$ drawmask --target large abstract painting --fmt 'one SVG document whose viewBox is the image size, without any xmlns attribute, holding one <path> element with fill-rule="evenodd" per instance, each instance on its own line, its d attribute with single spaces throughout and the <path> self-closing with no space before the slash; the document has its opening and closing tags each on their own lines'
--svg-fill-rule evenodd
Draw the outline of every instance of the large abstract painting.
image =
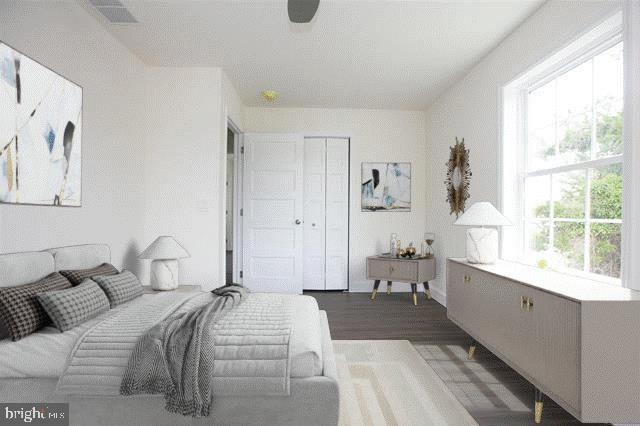
<svg viewBox="0 0 640 426">
<path fill-rule="evenodd" d="M 8 46 L 0 42 L 0 202 L 5 203 L 71 206 L 81 206 L 81 145 L 82 111 L 82 88 Z"/>
<path fill-rule="evenodd" d="M 362 163 L 362 177 L 361 200 L 362 211 L 411 211 L 411 163 Z"/>
</svg>

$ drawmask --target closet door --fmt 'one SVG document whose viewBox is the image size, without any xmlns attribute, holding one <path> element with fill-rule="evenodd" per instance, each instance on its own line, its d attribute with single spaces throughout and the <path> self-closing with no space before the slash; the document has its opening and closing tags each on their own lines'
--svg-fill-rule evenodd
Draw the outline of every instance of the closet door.
<svg viewBox="0 0 640 426">
<path fill-rule="evenodd" d="M 349 164 L 349 139 L 326 139 L 326 205 L 325 209 L 326 215 L 326 257 L 325 265 L 326 282 L 325 289 L 330 290 L 346 290 L 348 286 L 348 240 Z"/>
<path fill-rule="evenodd" d="M 325 199 L 326 177 L 325 171 L 326 159 L 326 140 L 322 138 L 305 138 L 304 157 L 304 252 L 303 258 L 304 272 L 304 290 L 325 290 Z"/>
</svg>

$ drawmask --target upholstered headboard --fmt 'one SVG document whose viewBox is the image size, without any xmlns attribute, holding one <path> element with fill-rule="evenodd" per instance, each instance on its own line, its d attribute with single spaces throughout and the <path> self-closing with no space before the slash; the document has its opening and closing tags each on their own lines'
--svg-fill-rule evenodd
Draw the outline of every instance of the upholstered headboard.
<svg viewBox="0 0 640 426">
<path fill-rule="evenodd" d="M 111 256 L 109 246 L 102 244 L 89 244 L 54 248 L 45 250 L 53 255 L 55 266 L 55 271 L 70 269 L 85 269 L 92 268 L 106 262 L 111 263 Z"/>
<path fill-rule="evenodd" d="M 5 254 L 0 254 L 0 287 L 6 287 L 27 284 L 38 280 L 55 271 L 66 269 L 85 269 L 94 267 L 106 262 L 111 262 L 110 250 L 109 246 L 102 244 L 90 244 L 55 248 L 37 252 L 28 252 Z"/>
<path fill-rule="evenodd" d="M 26 284 L 36 281 L 55 271 L 54 258 L 50 253 L 44 252 L 22 252 L 22 253 L 0 254 L 0 287 L 8 287 Z"/>
</svg>

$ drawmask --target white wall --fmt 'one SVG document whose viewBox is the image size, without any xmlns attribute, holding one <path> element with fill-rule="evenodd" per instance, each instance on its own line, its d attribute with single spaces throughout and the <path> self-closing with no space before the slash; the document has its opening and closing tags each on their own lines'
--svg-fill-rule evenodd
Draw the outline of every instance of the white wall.
<svg viewBox="0 0 640 426">
<path fill-rule="evenodd" d="M 371 110 L 331 109 L 246 108 L 244 116 L 244 132 L 276 132 L 301 133 L 307 136 L 347 136 L 351 138 L 350 191 L 350 268 L 349 275 L 351 291 L 368 292 L 372 290 L 372 282 L 366 280 L 365 257 L 388 250 L 389 239 L 392 232 L 398 233 L 404 244 L 413 241 L 418 247 L 425 229 L 426 193 L 426 158 L 420 154 L 426 151 L 425 143 L 424 114 L 420 112 Z M 412 162 L 412 212 L 360 212 L 361 162 Z M 393 289 L 399 291 L 408 291 L 410 286 L 397 283 Z"/>
<path fill-rule="evenodd" d="M 227 157 L 227 133 L 228 124 L 227 120 L 231 120 L 238 128 L 241 131 L 243 131 L 244 119 L 244 106 L 235 88 L 226 74 L 223 69 L 221 71 L 221 88 L 222 92 L 221 107 L 222 113 L 220 125 L 220 129 L 221 135 L 219 149 L 219 154 L 222 159 Z M 226 217 L 224 213 L 227 209 L 232 215 L 231 208 L 227 208 L 227 197 L 221 195 L 219 198 L 219 211 L 223 213 L 218 218 L 218 225 L 220 229 L 226 229 Z M 227 161 L 220 162 L 218 194 L 224 194 L 227 189 L 226 185 L 227 173 Z M 218 264 L 218 282 L 222 283 L 226 283 L 226 260 L 222 259 Z M 219 253 L 224 255 L 226 251 L 225 239 L 222 235 L 219 241 Z"/>
<path fill-rule="evenodd" d="M 222 101 L 221 70 L 217 68 L 162 68 L 149 68 L 147 75 L 147 101 L 145 111 L 147 122 L 145 166 L 145 244 L 152 242 L 158 235 L 173 235 L 187 250 L 192 256 L 181 261 L 180 282 L 186 284 L 198 284 L 211 289 L 219 282 L 221 248 L 220 239 L 224 240 L 224 233 L 219 225 L 222 214 L 220 184 L 220 171 L 225 169 L 226 155 L 221 151 L 222 137 Z"/>
<path fill-rule="evenodd" d="M 142 247 L 144 197 L 143 176 L 144 147 L 142 134 L 144 127 L 140 125 L 144 67 L 141 62 L 109 34 L 75 2 L 20 2 L 3 0 L 0 4 L 0 39 L 83 87 L 83 131 L 82 208 L 14 205 L 0 205 L 0 252 L 38 250 L 55 246 L 93 242 L 102 242 L 111 245 L 113 262 L 118 267 L 125 266 L 137 272 L 136 255 Z"/>
<path fill-rule="evenodd" d="M 426 155 L 428 167 L 428 194 L 427 227 L 436 231 L 435 251 L 438 261 L 439 276 L 434 286 L 442 292 L 446 292 L 445 266 L 447 257 L 465 257 L 464 228 L 451 226 L 456 216 L 450 216 L 443 182 L 445 177 L 445 166 L 449 153 L 449 146 L 453 145 L 455 136 L 464 137 L 470 153 L 472 175 L 468 207 L 475 201 L 489 201 L 499 206 L 499 157 L 501 138 L 501 92 L 504 85 L 608 16 L 620 7 L 618 1 L 590 2 L 550 1 L 543 6 L 466 75 L 463 79 L 445 92 L 426 112 Z"/>
<path fill-rule="evenodd" d="M 242 126 L 242 103 L 229 79 L 219 68 L 171 68 L 146 66 L 109 34 L 88 11 L 76 2 L 44 2 L 2 1 L 0 5 L 0 39 L 84 87 L 83 130 L 83 206 L 79 209 L 13 205 L 0 205 L 0 252 L 35 250 L 62 245 L 101 242 L 111 245 L 114 265 L 134 270 L 144 282 L 148 282 L 148 264 L 135 258 L 158 235 L 174 235 L 191 254 L 191 258 L 182 260 L 180 282 L 213 287 L 224 282 L 224 264 L 221 260 L 224 249 L 224 187 L 226 168 L 226 112 L 237 125 Z"/>
<path fill-rule="evenodd" d="M 223 69 L 221 72 L 222 96 L 222 102 L 228 116 L 234 123 L 237 126 L 242 130 L 243 128 L 244 118 L 243 114 L 244 110 L 244 106 L 235 88 L 226 74 Z M 226 153 L 226 144 L 224 147 Z M 225 127 L 225 133 L 226 131 L 226 125 Z"/>
</svg>

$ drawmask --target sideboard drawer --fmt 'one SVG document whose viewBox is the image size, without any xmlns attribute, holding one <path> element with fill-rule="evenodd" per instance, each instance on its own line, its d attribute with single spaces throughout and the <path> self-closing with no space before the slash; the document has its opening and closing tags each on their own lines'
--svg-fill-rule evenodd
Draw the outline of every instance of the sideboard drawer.
<svg viewBox="0 0 640 426">
<path fill-rule="evenodd" d="M 369 279 L 375 279 L 397 281 L 418 282 L 418 263 L 410 261 L 400 261 L 381 259 L 367 259 L 368 264 L 367 267 Z"/>
</svg>

